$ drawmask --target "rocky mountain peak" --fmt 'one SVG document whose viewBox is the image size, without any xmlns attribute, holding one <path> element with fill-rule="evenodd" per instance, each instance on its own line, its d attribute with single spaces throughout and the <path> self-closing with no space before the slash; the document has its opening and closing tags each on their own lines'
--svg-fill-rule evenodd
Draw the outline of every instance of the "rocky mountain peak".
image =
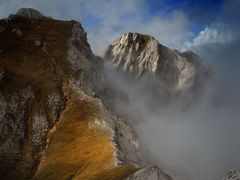
<svg viewBox="0 0 240 180">
<path fill-rule="evenodd" d="M 16 15 L 32 19 L 40 19 L 45 17 L 43 14 L 38 11 L 34 9 L 30 8 L 22 8 L 18 10 L 16 14 Z"/>
<path fill-rule="evenodd" d="M 168 84 L 169 87 L 175 91 L 180 91 L 190 89 L 199 84 L 202 79 L 206 79 L 209 75 L 209 70 L 208 66 L 204 64 L 200 57 L 191 51 L 187 51 L 182 53 L 176 50 L 173 50 L 159 43 L 157 40 L 150 36 L 136 33 L 125 33 L 105 49 L 102 53 L 102 58 L 111 63 L 113 67 L 119 69 L 119 70 L 132 75 L 136 77 L 140 77 L 148 75 L 158 82 L 161 81 Z"/>
<path fill-rule="evenodd" d="M 112 61 L 113 65 L 118 68 L 122 68 L 123 70 L 124 71 L 132 73 L 138 76 L 142 74 L 146 71 L 153 73 L 156 71 L 156 53 L 158 49 L 159 44 L 157 40 L 150 36 L 137 33 L 125 33 L 110 45 L 103 51 L 102 56 L 104 59 Z M 152 57 L 149 56 L 151 53 Z"/>
<path fill-rule="evenodd" d="M 117 44 L 120 39 L 120 44 L 122 44 L 126 46 L 127 45 L 131 46 L 132 45 L 137 45 L 139 49 L 141 46 L 142 48 L 146 47 L 147 44 L 153 42 L 151 41 L 156 41 L 152 36 L 140 34 L 135 32 L 136 33 L 127 32 L 129 33 L 125 33 L 116 41 L 115 41 Z"/>
</svg>

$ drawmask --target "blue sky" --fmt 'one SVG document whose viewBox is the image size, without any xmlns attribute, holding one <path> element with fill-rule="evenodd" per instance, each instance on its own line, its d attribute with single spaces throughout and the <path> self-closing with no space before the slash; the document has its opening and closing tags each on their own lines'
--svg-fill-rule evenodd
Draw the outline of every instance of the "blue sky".
<svg viewBox="0 0 240 180">
<path fill-rule="evenodd" d="M 198 32 L 208 23 L 212 20 L 216 18 L 219 18 L 223 14 L 222 10 L 223 0 L 167 0 L 161 1 L 157 0 L 154 0 L 150 1 L 146 1 L 146 2 L 149 6 L 149 13 L 153 16 L 158 15 L 160 11 L 166 16 L 173 11 L 177 9 L 185 12 L 187 16 L 191 17 L 190 20 L 192 24 L 191 25 L 192 30 L 197 33 Z"/>
<path fill-rule="evenodd" d="M 167 13 L 170 11 L 177 9 L 181 9 L 185 11 L 187 13 L 191 14 L 192 9 L 193 10 L 204 9 L 208 9 L 212 11 L 213 14 L 214 13 L 217 11 L 213 11 L 212 10 L 220 8 L 223 2 L 223 0 L 182 0 L 165 0 L 161 1 L 157 0 L 152 0 L 150 1 L 146 1 L 146 2 L 149 6 L 152 14 L 156 14 L 162 9 Z"/>
</svg>

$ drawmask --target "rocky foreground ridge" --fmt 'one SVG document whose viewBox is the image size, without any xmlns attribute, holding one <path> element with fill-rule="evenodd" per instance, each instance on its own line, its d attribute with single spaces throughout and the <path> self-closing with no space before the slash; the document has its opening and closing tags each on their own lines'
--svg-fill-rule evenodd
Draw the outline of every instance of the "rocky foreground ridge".
<svg viewBox="0 0 240 180">
<path fill-rule="evenodd" d="M 138 158 L 138 143 L 135 133 L 125 120 L 120 117 L 110 108 L 112 102 L 107 99 L 117 99 L 122 93 L 110 86 L 104 73 L 102 61 L 93 54 L 87 41 L 86 34 L 80 23 L 75 21 L 65 21 L 55 20 L 44 16 L 36 10 L 23 8 L 14 15 L 10 15 L 8 18 L 0 20 L 0 148 L 0 179 L 130 179 L 169 179 L 171 178 L 155 166 L 143 166 Z"/>
</svg>

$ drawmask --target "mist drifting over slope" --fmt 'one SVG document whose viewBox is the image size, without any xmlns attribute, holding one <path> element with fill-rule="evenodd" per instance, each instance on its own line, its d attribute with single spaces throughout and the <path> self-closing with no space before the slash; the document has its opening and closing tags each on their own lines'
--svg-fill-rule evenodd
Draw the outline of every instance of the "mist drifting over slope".
<svg viewBox="0 0 240 180">
<path fill-rule="evenodd" d="M 227 51 L 222 51 L 221 48 L 226 49 L 217 45 L 212 49 L 204 47 L 197 49 L 199 54 L 208 60 L 212 65 L 215 77 L 211 79 L 201 93 L 194 97 L 194 101 L 188 104 L 188 95 L 166 104 L 156 100 L 148 91 L 149 83 L 147 78 L 134 83 L 128 81 L 117 72 L 113 71 L 106 63 L 106 72 L 110 80 L 129 96 L 130 104 L 126 105 L 119 104 L 117 108 L 131 116 L 130 122 L 138 134 L 140 141 L 141 149 L 143 149 L 142 156 L 143 160 L 156 164 L 170 174 L 175 179 L 194 179 L 198 180 L 205 179 L 221 179 L 229 169 L 240 167 L 240 143 L 239 139 L 240 115 L 239 109 L 240 101 L 239 95 L 240 89 L 236 65 L 239 55 L 238 51 L 230 51 L 230 47 Z M 232 72 L 226 71 L 224 67 L 232 68 Z M 231 60 L 227 61 L 223 58 L 231 57 Z"/>
</svg>

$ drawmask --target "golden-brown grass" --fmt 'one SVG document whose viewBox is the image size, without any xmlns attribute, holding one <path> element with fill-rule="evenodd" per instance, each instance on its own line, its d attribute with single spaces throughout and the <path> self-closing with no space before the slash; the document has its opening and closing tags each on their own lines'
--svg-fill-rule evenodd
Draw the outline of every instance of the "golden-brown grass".
<svg viewBox="0 0 240 180">
<path fill-rule="evenodd" d="M 90 128 L 88 123 L 92 122 L 94 118 L 98 117 L 98 113 L 100 113 L 99 107 L 92 101 L 88 99 L 81 99 L 78 94 L 71 92 L 65 109 L 59 122 L 56 126 L 56 130 L 50 135 L 50 142 L 45 151 L 45 159 L 39 169 L 35 177 L 37 179 L 65 179 L 69 178 L 78 179 L 121 179 L 136 169 L 130 166 L 126 167 L 120 167 L 116 168 L 114 164 L 115 163 L 113 146 L 110 139 L 110 131 L 95 127 Z"/>
</svg>

